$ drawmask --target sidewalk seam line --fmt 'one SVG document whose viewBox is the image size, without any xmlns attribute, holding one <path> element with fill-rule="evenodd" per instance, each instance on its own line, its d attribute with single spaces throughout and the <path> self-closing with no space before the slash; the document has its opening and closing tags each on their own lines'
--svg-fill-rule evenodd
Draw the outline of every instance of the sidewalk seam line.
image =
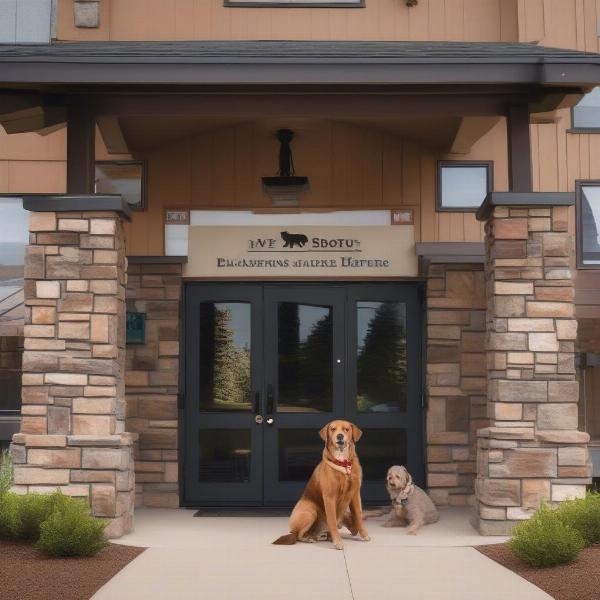
<svg viewBox="0 0 600 600">
<path fill-rule="evenodd" d="M 355 598 L 353 590 L 352 583 L 350 575 L 346 557 L 345 550 L 342 550 L 344 558 L 344 562 L 348 580 L 352 600 L 355 600 Z"/>
</svg>

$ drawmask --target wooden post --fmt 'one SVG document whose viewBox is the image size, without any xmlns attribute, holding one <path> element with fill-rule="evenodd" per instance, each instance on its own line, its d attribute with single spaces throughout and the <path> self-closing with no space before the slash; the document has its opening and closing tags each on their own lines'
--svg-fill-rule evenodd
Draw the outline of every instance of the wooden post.
<svg viewBox="0 0 600 600">
<path fill-rule="evenodd" d="M 513 104 L 508 107 L 507 122 L 509 177 L 509 183 L 510 191 L 515 192 L 532 192 L 532 176 L 530 142 L 529 117 L 528 105 L 524 104 Z"/>
<path fill-rule="evenodd" d="M 72 103 L 67 110 L 67 193 L 74 194 L 94 194 L 95 164 L 95 122 L 92 113 L 86 105 L 79 103 Z"/>
</svg>

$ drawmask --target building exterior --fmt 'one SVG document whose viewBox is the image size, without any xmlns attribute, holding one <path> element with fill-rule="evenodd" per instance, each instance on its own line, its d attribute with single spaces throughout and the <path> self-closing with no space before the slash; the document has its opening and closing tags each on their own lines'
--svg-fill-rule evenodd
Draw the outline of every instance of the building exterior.
<svg viewBox="0 0 600 600">
<path fill-rule="evenodd" d="M 112 519 L 111 536 L 131 529 L 134 506 L 279 506 L 293 503 L 319 455 L 318 430 L 332 418 L 349 418 L 365 431 L 361 444 L 365 502 L 382 502 L 386 467 L 403 462 L 438 505 L 472 505 L 482 534 L 504 533 L 540 505 L 582 495 L 600 469 L 594 445 L 600 438 L 599 238 L 600 102 L 593 88 L 600 83 L 599 24 L 596 5 L 582 0 L 395 0 L 272 2 L 205 0 L 58 0 L 37 11 L 35 27 L 16 9 L 0 50 L 0 215 L 3 291 L 0 302 L 0 438 L 11 443 L 17 492 L 60 490 L 89 499 L 94 513 Z"/>
</svg>

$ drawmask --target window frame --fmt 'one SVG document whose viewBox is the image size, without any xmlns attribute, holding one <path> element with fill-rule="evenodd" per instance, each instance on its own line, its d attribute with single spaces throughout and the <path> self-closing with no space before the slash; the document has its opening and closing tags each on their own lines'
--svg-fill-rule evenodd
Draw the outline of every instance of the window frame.
<svg viewBox="0 0 600 600">
<path fill-rule="evenodd" d="M 480 205 L 472 207 L 444 207 L 442 204 L 442 169 L 445 167 L 454 167 L 458 168 L 467 167 L 484 167 L 487 171 L 487 195 L 494 190 L 494 160 L 437 160 L 436 185 L 436 212 L 476 213 Z"/>
<path fill-rule="evenodd" d="M 600 133 L 600 124 L 596 127 L 579 127 L 575 125 L 575 108 L 578 106 L 576 105 L 570 107 L 570 121 L 571 127 L 567 129 L 567 133 L 586 133 L 591 134 Z M 588 94 L 584 94 L 582 98 Z"/>
<path fill-rule="evenodd" d="M 148 168 L 147 161 L 144 159 L 137 160 L 131 159 L 129 160 L 98 160 L 94 161 L 94 168 L 98 165 L 141 165 L 142 170 L 141 181 L 141 188 L 140 192 L 141 196 L 141 205 L 138 207 L 128 204 L 129 210 L 141 212 L 146 210 L 148 206 L 147 199 L 147 192 L 148 188 L 147 184 L 148 174 Z M 95 180 L 95 173 L 94 178 Z"/>
<path fill-rule="evenodd" d="M 321 1 L 319 0 L 306 0 L 296 3 L 284 2 L 280 0 L 272 2 L 265 0 L 254 0 L 250 2 L 244 2 L 237 0 L 224 0 L 223 7 L 240 8 L 364 8 L 366 0 L 357 0 L 359 1 L 346 0 L 343 2 L 333 2 L 326 0 Z"/>
<path fill-rule="evenodd" d="M 582 215 L 582 196 L 584 187 L 600 187 L 600 179 L 575 180 L 575 228 L 576 262 L 576 268 L 579 270 L 600 270 L 600 264 L 585 264 L 583 261 L 583 236 L 581 232 L 583 228 Z"/>
<path fill-rule="evenodd" d="M 600 125 L 597 127 L 579 127 L 575 126 L 575 118 L 574 114 L 575 106 L 571 106 L 570 111 L 571 127 L 567 129 L 567 133 L 582 134 L 595 134 L 600 133 Z"/>
</svg>

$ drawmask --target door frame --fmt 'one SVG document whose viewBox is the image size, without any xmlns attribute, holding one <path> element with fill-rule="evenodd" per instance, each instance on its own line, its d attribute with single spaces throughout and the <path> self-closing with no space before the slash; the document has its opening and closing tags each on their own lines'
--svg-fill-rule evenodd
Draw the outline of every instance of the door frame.
<svg viewBox="0 0 600 600">
<path fill-rule="evenodd" d="M 187 341 L 189 335 L 185 326 L 188 292 L 190 287 L 198 284 L 213 285 L 227 284 L 246 285 L 278 284 L 282 286 L 305 285 L 333 286 L 346 285 L 403 285 L 413 287 L 417 295 L 420 315 L 420 336 L 418 342 L 420 349 L 418 353 L 418 373 L 416 379 L 421 383 L 421 399 L 418 418 L 414 421 L 419 430 L 420 443 L 414 445 L 414 451 L 418 453 L 418 467 L 411 473 L 416 483 L 424 487 L 426 483 L 426 417 L 427 409 L 425 379 L 426 349 L 426 281 L 423 277 L 411 278 L 368 279 L 360 278 L 336 278 L 329 280 L 298 278 L 282 280 L 257 279 L 253 278 L 232 278 L 214 279 L 192 278 L 183 280 L 179 316 L 179 382 L 177 398 L 178 418 L 178 444 L 177 448 L 178 464 L 178 473 L 179 505 L 183 508 L 195 508 L 215 506 L 248 507 L 253 505 L 245 501 L 236 502 L 233 498 L 226 503 L 211 501 L 199 502 L 186 496 L 185 476 L 187 464 L 186 447 L 185 443 L 188 427 L 185 416 L 186 395 L 188 391 L 188 383 L 186 375 Z M 266 510 L 273 506 L 263 505 Z M 257 508 L 263 508 L 262 504 Z"/>
</svg>

